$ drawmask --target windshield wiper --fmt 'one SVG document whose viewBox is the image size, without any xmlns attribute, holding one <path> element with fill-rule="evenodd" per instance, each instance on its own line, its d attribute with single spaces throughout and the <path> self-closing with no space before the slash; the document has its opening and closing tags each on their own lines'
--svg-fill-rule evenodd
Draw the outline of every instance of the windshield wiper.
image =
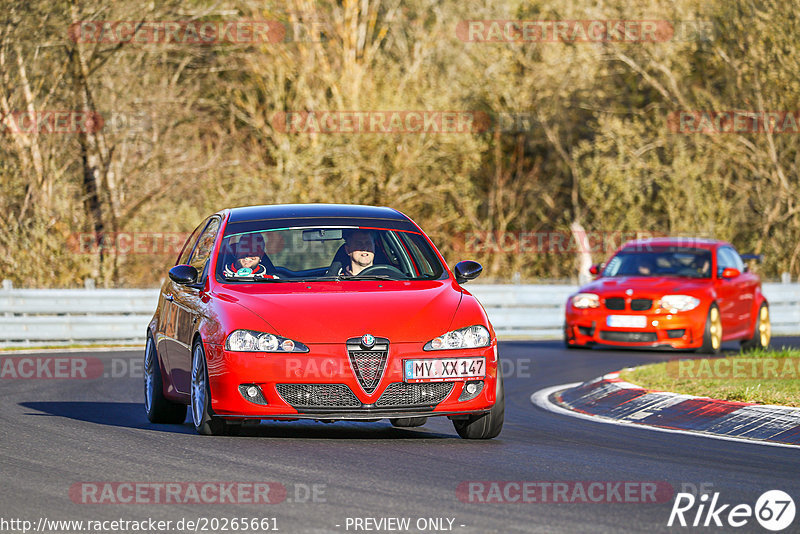
<svg viewBox="0 0 800 534">
<path fill-rule="evenodd" d="M 319 276 L 321 277 L 305 278 L 291 278 L 269 279 L 262 279 L 258 281 L 277 282 L 281 283 L 293 282 L 297 282 L 304 283 L 308 282 L 329 281 L 339 281 L 341 277 L 335 276 Z"/>
<path fill-rule="evenodd" d="M 341 280 L 349 280 L 360 281 L 369 280 L 392 281 L 399 281 L 404 279 L 397 278 L 386 275 L 372 275 L 360 276 L 356 275 L 351 277 L 344 278 Z"/>
</svg>

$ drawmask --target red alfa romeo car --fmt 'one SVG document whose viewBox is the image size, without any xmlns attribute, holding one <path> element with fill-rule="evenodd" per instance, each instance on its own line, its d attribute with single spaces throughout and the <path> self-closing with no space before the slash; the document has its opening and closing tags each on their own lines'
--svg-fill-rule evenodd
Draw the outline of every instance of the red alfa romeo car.
<svg viewBox="0 0 800 534">
<path fill-rule="evenodd" d="M 504 416 L 504 399 L 495 333 L 480 303 L 460 285 L 480 274 L 482 267 L 472 260 L 457 263 L 452 273 L 431 241 L 413 221 L 393 208 L 338 205 L 278 205 L 226 209 L 208 217 L 192 232 L 161 290 L 158 305 L 147 332 L 144 388 L 146 413 L 151 422 L 183 424 L 188 404 L 196 431 L 202 434 L 235 433 L 244 421 L 309 419 L 326 421 L 347 420 L 374 421 L 387 418 L 397 427 L 420 426 L 431 416 L 449 416 L 461 438 L 491 439 L 500 433 Z"/>
<path fill-rule="evenodd" d="M 655 238 L 628 242 L 622 246 L 604 266 L 592 266 L 592 273 L 598 277 L 567 299 L 565 319 L 565 343 L 568 348 L 581 348 L 599 345 L 693 349 L 708 353 L 719 353 L 722 341 L 740 340 L 743 348 L 767 348 L 771 336 L 768 303 L 762 292 L 759 277 L 748 271 L 741 257 L 730 243 L 713 240 L 678 238 Z"/>
</svg>

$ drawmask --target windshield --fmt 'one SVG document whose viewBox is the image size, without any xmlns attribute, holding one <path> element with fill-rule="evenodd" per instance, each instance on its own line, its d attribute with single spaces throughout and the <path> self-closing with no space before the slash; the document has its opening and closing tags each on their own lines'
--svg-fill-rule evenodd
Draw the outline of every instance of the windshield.
<svg viewBox="0 0 800 534">
<path fill-rule="evenodd" d="M 217 280 L 221 282 L 271 282 L 373 280 L 407 280 L 438 279 L 444 276 L 446 271 L 426 239 L 419 233 L 399 230 L 353 227 L 319 227 L 265 229 L 233 234 L 225 236 L 221 245 L 216 270 Z"/>
<path fill-rule="evenodd" d="M 711 278 L 711 251 L 704 249 L 669 247 L 664 247 L 643 251 L 639 250 L 631 251 L 623 250 L 613 257 L 603 271 L 602 275 L 606 277 L 627 276 L 656 277 L 667 276 L 694 278 Z"/>
</svg>

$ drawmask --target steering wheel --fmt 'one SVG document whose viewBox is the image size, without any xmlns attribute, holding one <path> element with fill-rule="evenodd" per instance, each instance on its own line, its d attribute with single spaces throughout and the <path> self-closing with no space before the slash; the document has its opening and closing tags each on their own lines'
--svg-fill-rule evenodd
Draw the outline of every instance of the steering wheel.
<svg viewBox="0 0 800 534">
<path fill-rule="evenodd" d="M 409 277 L 400 270 L 390 265 L 373 265 L 361 271 L 358 275 L 354 275 L 354 278 L 371 275 L 376 276 L 393 276 L 391 277 L 399 276 L 399 279 L 406 279 Z"/>
</svg>

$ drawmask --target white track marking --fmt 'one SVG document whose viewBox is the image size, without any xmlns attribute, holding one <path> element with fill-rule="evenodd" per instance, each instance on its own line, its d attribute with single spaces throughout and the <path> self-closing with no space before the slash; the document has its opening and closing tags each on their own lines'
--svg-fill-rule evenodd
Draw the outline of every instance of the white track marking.
<svg viewBox="0 0 800 534">
<path fill-rule="evenodd" d="M 577 382 L 544 388 L 532 394 L 530 400 L 535 405 L 550 412 L 596 422 L 624 426 L 628 428 L 638 428 L 669 433 L 678 434 L 751 444 L 800 449 L 800 445 L 786 444 L 762 440 L 712 434 L 701 432 L 676 429 L 670 429 L 599 416 L 591 415 L 573 411 L 551 402 L 548 397 L 553 393 L 578 386 L 583 382 Z"/>
</svg>

